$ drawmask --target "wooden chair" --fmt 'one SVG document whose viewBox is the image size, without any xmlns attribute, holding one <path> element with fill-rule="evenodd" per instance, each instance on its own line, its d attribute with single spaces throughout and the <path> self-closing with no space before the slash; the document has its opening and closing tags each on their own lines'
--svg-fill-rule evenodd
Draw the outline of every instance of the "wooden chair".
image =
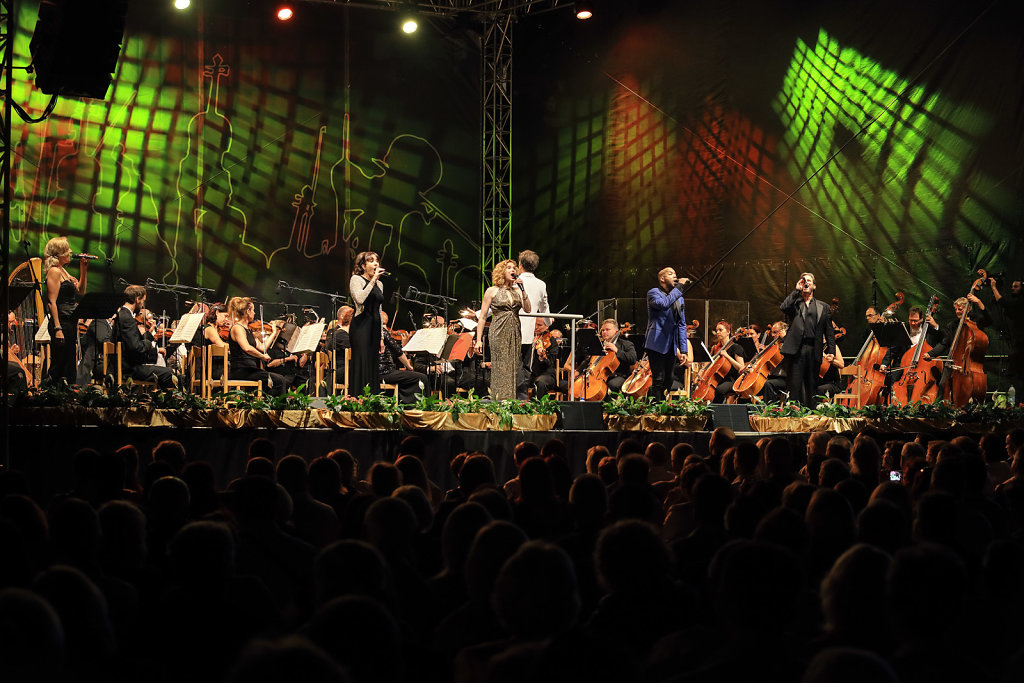
<svg viewBox="0 0 1024 683">
<path fill-rule="evenodd" d="M 205 398 L 209 398 L 209 388 L 206 382 L 205 368 L 206 360 L 206 351 L 205 347 L 194 347 L 189 350 L 185 363 L 188 376 L 187 387 L 190 392 L 196 393 Z"/>
<path fill-rule="evenodd" d="M 863 376 L 861 365 L 850 365 L 839 369 L 840 377 L 852 377 L 853 381 L 852 386 L 855 391 L 849 392 L 838 393 L 833 396 L 833 402 L 842 405 L 854 408 L 861 408 L 861 392 L 857 390 L 861 384 L 861 380 Z"/>
<path fill-rule="evenodd" d="M 228 375 L 229 366 L 228 361 L 228 347 L 207 346 L 204 380 L 208 389 L 207 397 L 212 396 L 212 389 L 219 388 L 224 394 L 233 389 L 251 389 L 255 388 L 257 397 L 262 397 L 262 380 L 248 380 L 230 379 Z M 212 376 L 214 364 L 219 358 L 222 364 L 222 373 L 220 379 L 214 380 Z"/>
<path fill-rule="evenodd" d="M 393 391 L 394 398 L 398 399 L 398 395 L 399 389 L 397 384 L 388 384 L 382 382 L 380 385 L 380 389 L 382 392 L 387 391 Z"/>
<path fill-rule="evenodd" d="M 343 381 L 339 383 L 335 379 L 333 387 L 333 393 L 345 396 L 351 395 L 349 389 L 350 381 L 349 376 L 352 352 L 351 348 L 345 348 L 343 351 L 343 359 L 342 366 L 343 374 Z M 334 369 L 336 379 L 337 357 L 337 350 L 331 351 L 332 359 L 332 366 Z"/>
<path fill-rule="evenodd" d="M 110 342 L 108 341 L 103 343 L 103 358 L 102 369 L 104 378 L 111 376 L 115 381 L 115 386 L 119 387 L 123 385 L 122 364 L 122 345 L 120 341 L 116 342 Z M 155 381 L 143 380 L 138 380 L 133 378 L 132 383 L 134 387 L 145 388 L 155 390 L 159 387 Z M 109 360 L 113 357 L 117 369 L 108 374 Z"/>
</svg>

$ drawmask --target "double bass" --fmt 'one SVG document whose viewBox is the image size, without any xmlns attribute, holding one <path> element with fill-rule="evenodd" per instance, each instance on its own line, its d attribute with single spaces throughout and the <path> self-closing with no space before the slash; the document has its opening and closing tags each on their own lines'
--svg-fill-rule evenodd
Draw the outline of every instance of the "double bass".
<svg viewBox="0 0 1024 683">
<path fill-rule="evenodd" d="M 984 400 L 987 390 L 987 379 L 983 367 L 983 361 L 989 345 L 988 336 L 978 327 L 977 323 L 967 317 L 972 306 L 969 301 L 965 306 L 950 348 L 951 372 L 946 387 L 946 398 L 958 407 L 963 407 L 972 400 L 979 402 Z M 978 269 L 978 273 L 981 277 L 974 281 L 968 296 L 980 288 L 988 276 L 984 269 Z"/>
<path fill-rule="evenodd" d="M 880 346 L 873 330 L 871 331 L 851 365 L 859 367 L 857 374 L 851 378 L 851 382 L 847 391 L 858 395 L 858 405 L 873 405 L 877 403 L 882 390 L 885 386 L 886 374 L 878 369 L 889 347 Z M 886 320 L 890 320 L 900 305 L 904 304 L 905 298 L 903 292 L 896 292 L 894 301 L 882 312 L 881 317 Z"/>
<path fill-rule="evenodd" d="M 924 321 L 931 317 L 937 309 L 938 295 L 932 295 L 921 324 L 925 327 L 920 341 L 914 348 L 906 350 L 899 364 L 903 369 L 903 376 L 892 386 L 892 402 L 897 405 L 907 405 L 914 402 L 933 403 L 938 397 L 939 380 L 941 376 L 941 364 L 935 360 L 922 360 L 922 355 L 931 351 L 932 347 L 927 341 L 927 325 Z"/>
</svg>

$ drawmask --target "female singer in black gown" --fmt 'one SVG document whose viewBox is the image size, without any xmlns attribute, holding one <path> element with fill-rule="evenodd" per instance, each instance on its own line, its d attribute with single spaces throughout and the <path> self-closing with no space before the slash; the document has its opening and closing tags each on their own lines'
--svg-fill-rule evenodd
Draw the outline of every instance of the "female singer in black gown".
<svg viewBox="0 0 1024 683">
<path fill-rule="evenodd" d="M 67 238 L 57 237 L 49 240 L 44 249 L 44 273 L 46 311 L 49 315 L 49 331 L 51 339 L 50 378 L 56 381 L 64 380 L 69 384 L 76 383 L 77 349 L 77 321 L 74 315 L 77 304 L 76 295 L 83 295 L 86 289 L 88 260 L 80 259 L 80 278 L 73 278 L 65 268 L 71 261 L 71 251 Z"/>
<path fill-rule="evenodd" d="M 350 393 L 357 396 L 362 394 L 364 387 L 369 387 L 371 393 L 378 393 L 380 385 L 379 365 L 381 338 L 381 307 L 384 300 L 383 286 L 379 279 L 386 271 L 380 266 L 378 254 L 369 251 L 359 253 L 356 257 L 353 274 L 350 280 L 350 295 L 356 310 L 350 326 L 349 334 L 352 350 L 350 369 Z"/>
</svg>

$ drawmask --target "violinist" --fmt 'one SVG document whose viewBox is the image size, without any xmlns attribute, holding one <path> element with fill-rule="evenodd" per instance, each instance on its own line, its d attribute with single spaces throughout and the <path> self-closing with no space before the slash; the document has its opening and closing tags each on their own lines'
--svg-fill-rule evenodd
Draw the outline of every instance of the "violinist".
<svg viewBox="0 0 1024 683">
<path fill-rule="evenodd" d="M 829 306 L 814 297 L 816 282 L 813 274 L 808 272 L 802 274 L 794 289 L 781 304 L 780 308 L 788 318 L 790 326 L 782 345 L 783 362 L 789 383 L 790 398 L 811 408 L 814 404 L 820 366 L 824 356 L 830 363 L 835 357 L 835 335 Z"/>
<path fill-rule="evenodd" d="M 274 324 L 271 331 L 262 339 L 257 339 L 251 327 L 255 321 L 255 308 L 252 300 L 247 297 L 232 297 L 228 302 L 228 313 L 231 325 L 228 338 L 229 354 L 229 377 L 233 379 L 262 381 L 269 395 L 278 396 L 285 392 L 286 380 L 279 373 L 266 371 L 261 364 L 272 360 L 266 349 L 273 343 L 280 331 L 280 326 Z"/>
<path fill-rule="evenodd" d="M 156 364 L 156 358 L 159 353 L 155 339 L 145 337 L 140 329 L 140 323 L 137 317 L 144 311 L 147 293 L 145 287 L 138 285 L 130 285 L 125 289 L 124 296 L 125 302 L 118 311 L 116 323 L 113 332 L 114 339 L 122 344 L 122 373 L 140 381 L 155 381 L 160 389 L 171 389 L 177 384 L 177 378 L 171 370 Z"/>
<path fill-rule="evenodd" d="M 309 354 L 305 353 L 296 354 L 288 351 L 288 344 L 298 328 L 294 322 L 284 321 L 274 321 L 281 323 L 280 332 L 267 350 L 272 360 L 266 364 L 267 369 L 282 376 L 287 388 L 294 388 L 308 382 L 308 366 Z"/>
<path fill-rule="evenodd" d="M 231 326 L 226 305 L 217 303 L 209 306 L 203 318 L 203 323 L 197 331 L 193 344 L 198 347 L 216 346 L 221 347 L 228 347 L 228 339 Z M 211 379 L 217 380 L 221 379 L 223 368 L 220 363 L 213 363 L 211 370 Z"/>
<path fill-rule="evenodd" d="M 426 375 L 415 371 L 410 361 L 398 342 L 385 329 L 388 319 L 387 313 L 381 311 L 382 326 L 378 357 L 379 361 L 378 372 L 382 383 L 398 385 L 399 403 L 406 404 L 415 403 L 417 393 L 422 393 L 426 390 L 428 379 Z M 400 363 L 403 369 L 397 368 Z"/>
<path fill-rule="evenodd" d="M 714 403 L 723 403 L 732 390 L 733 384 L 745 366 L 744 353 L 742 346 L 732 340 L 733 326 L 729 321 L 721 320 L 715 325 L 714 332 L 716 341 L 711 350 L 713 356 L 717 354 L 728 363 L 730 367 L 715 388 Z"/>
<path fill-rule="evenodd" d="M 539 398 L 553 391 L 568 391 L 567 382 L 563 379 L 561 384 L 558 380 L 558 366 L 560 357 L 559 350 L 564 339 L 560 329 L 548 329 L 541 318 L 537 318 L 539 333 L 535 336 L 534 357 L 531 369 L 532 383 L 534 387 L 534 396 Z"/>
<path fill-rule="evenodd" d="M 325 333 L 326 337 L 324 341 L 324 350 L 329 351 L 342 351 L 346 348 L 351 348 L 351 343 L 349 333 L 349 329 L 354 315 L 355 309 L 347 304 L 339 307 L 336 315 L 336 319 L 331 323 Z"/>
<path fill-rule="evenodd" d="M 73 277 L 65 270 L 73 258 L 67 238 L 57 237 L 49 240 L 44 249 L 43 279 L 45 286 L 44 302 L 49 319 L 49 331 L 51 342 L 49 375 L 53 381 L 65 380 L 70 385 L 76 381 L 77 350 L 77 338 L 75 320 L 76 296 L 84 295 L 86 290 L 88 261 L 88 255 L 79 255 L 80 278 Z"/>
<path fill-rule="evenodd" d="M 1008 361 L 1007 374 L 1010 385 L 1017 387 L 1024 387 L 1024 293 L 1022 293 L 1022 282 L 1019 278 L 1012 281 L 1010 291 L 1004 295 L 998 290 L 996 277 L 989 277 L 989 283 L 996 306 L 1002 310 L 1010 336 L 1010 346 L 1008 354 Z"/>
</svg>

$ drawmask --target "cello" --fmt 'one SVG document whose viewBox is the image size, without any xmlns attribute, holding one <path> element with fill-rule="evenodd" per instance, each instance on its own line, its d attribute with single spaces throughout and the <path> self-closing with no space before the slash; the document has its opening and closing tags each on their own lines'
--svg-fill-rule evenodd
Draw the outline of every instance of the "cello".
<svg viewBox="0 0 1024 683">
<path fill-rule="evenodd" d="M 972 400 L 979 402 L 983 401 L 987 390 L 987 379 L 983 367 L 983 361 L 989 345 L 988 337 L 968 315 L 972 306 L 968 300 L 960 317 L 957 329 L 950 347 L 951 371 L 946 387 L 946 397 L 957 407 L 963 407 Z M 985 269 L 978 269 L 978 274 L 982 276 L 973 282 L 968 296 L 972 295 L 989 278 Z"/>
<path fill-rule="evenodd" d="M 651 371 L 648 357 L 646 352 L 641 359 L 635 365 L 631 373 L 624 382 L 621 388 L 620 393 L 636 397 L 641 397 L 646 396 L 653 383 L 653 375 Z M 691 324 L 687 325 L 687 337 L 692 336 L 693 331 L 700 325 L 699 320 L 693 320 Z"/>
<path fill-rule="evenodd" d="M 732 366 L 726 358 L 722 356 L 722 352 L 727 349 L 740 337 L 747 333 L 746 328 L 739 328 L 719 349 L 701 371 L 698 376 L 691 398 L 698 400 L 710 401 L 714 399 L 716 386 L 729 371 Z"/>
<path fill-rule="evenodd" d="M 579 400 L 592 401 L 599 401 L 603 400 L 608 391 L 607 380 L 612 377 L 619 364 L 616 351 L 610 351 L 602 355 L 591 356 L 585 370 L 577 375 L 573 387 L 574 396 Z"/>
<path fill-rule="evenodd" d="M 914 348 L 906 350 L 899 364 L 904 369 L 903 376 L 892 386 L 892 402 L 897 405 L 907 405 L 914 402 L 933 403 L 938 397 L 938 388 L 941 371 L 940 363 L 935 360 L 922 360 L 921 356 L 929 352 L 932 347 L 927 341 L 927 320 L 937 310 L 938 296 L 932 295 L 921 324 L 925 327 L 920 341 Z"/>
<path fill-rule="evenodd" d="M 886 374 L 878 369 L 889 347 L 880 346 L 873 330 L 871 331 L 851 365 L 858 368 L 858 373 L 851 378 L 851 382 L 848 388 L 848 393 L 858 394 L 858 405 L 864 406 L 877 404 L 882 390 L 885 385 Z M 896 310 L 904 302 L 905 298 L 903 292 L 896 292 L 894 301 L 882 312 L 881 316 L 885 322 L 889 323 Z"/>
<path fill-rule="evenodd" d="M 733 385 L 733 392 L 740 397 L 750 399 L 760 393 L 769 375 L 781 362 L 783 358 L 781 348 L 784 337 L 783 335 L 762 348 L 744 368 Z"/>
</svg>

